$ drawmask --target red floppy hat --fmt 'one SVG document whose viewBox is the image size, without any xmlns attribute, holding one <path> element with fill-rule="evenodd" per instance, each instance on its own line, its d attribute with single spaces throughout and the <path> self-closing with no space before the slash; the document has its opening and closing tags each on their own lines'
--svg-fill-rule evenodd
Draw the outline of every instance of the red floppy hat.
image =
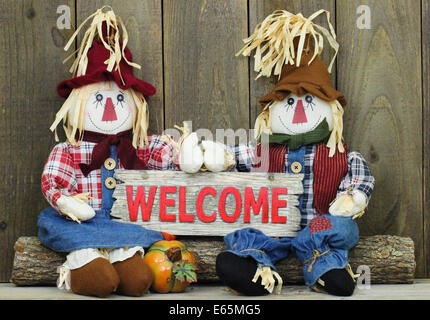
<svg viewBox="0 0 430 320">
<path fill-rule="evenodd" d="M 111 71 L 107 71 L 107 66 L 104 62 L 109 59 L 110 53 L 105 47 L 100 39 L 96 39 L 93 43 L 87 54 L 88 62 L 85 75 L 80 76 L 65 80 L 64 80 L 57 85 L 57 92 L 62 97 L 67 98 L 73 89 L 81 87 L 90 84 L 105 81 L 115 81 L 119 88 L 125 90 L 131 88 L 141 93 L 146 97 L 156 94 L 156 88 L 149 83 L 137 78 L 134 76 L 133 67 L 130 65 L 122 58 L 119 64 L 119 68 L 120 74 L 115 68 Z M 129 49 L 125 46 L 124 51 L 125 58 L 130 62 L 132 62 L 132 55 Z"/>
</svg>

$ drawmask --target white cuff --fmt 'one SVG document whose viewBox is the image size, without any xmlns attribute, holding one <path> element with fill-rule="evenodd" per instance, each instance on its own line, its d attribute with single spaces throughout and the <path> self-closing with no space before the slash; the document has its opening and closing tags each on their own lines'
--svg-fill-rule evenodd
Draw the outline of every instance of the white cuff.
<svg viewBox="0 0 430 320">
<path fill-rule="evenodd" d="M 116 262 L 123 261 L 133 256 L 137 253 L 139 253 L 143 258 L 144 254 L 144 249 L 139 246 L 135 246 L 137 247 L 129 248 L 121 248 L 115 249 L 110 252 L 109 253 L 109 259 L 112 264 Z"/>
</svg>

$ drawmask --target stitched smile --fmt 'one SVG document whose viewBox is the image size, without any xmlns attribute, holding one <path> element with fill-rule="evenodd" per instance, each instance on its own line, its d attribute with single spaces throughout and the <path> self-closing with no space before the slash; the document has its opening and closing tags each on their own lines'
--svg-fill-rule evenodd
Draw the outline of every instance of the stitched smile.
<svg viewBox="0 0 430 320">
<path fill-rule="evenodd" d="M 292 130 L 288 128 L 282 119 L 281 116 L 278 116 L 278 118 L 283 126 L 284 126 L 284 128 L 290 132 L 290 133 L 295 135 L 300 134 L 300 133 L 292 131 Z M 316 123 L 315 124 L 308 132 L 312 131 L 320 124 L 322 116 L 320 115 Z"/>
<path fill-rule="evenodd" d="M 130 113 L 129 112 L 126 118 L 125 118 L 123 122 L 114 128 L 113 128 L 110 130 L 103 129 L 96 125 L 94 121 L 92 120 L 91 115 L 88 115 L 89 119 L 94 126 L 95 127 L 99 130 L 105 132 L 111 132 L 121 127 L 128 119 L 130 117 Z"/>
</svg>

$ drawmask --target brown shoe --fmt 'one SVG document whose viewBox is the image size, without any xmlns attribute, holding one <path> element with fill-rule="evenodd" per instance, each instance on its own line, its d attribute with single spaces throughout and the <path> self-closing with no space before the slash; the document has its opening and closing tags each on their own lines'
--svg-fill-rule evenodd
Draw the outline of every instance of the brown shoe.
<svg viewBox="0 0 430 320">
<path fill-rule="evenodd" d="M 73 293 L 82 295 L 95 296 L 103 298 L 108 296 L 110 294 L 117 288 L 120 281 L 119 277 L 109 260 L 100 257 L 93 260 L 80 268 L 72 270 L 70 275 L 71 287 Z"/>
<path fill-rule="evenodd" d="M 116 293 L 123 295 L 130 296 L 141 296 L 148 291 L 154 279 L 152 271 L 137 252 L 134 256 L 123 261 L 113 263 L 113 266 L 119 275 L 120 281 L 119 285 L 117 289 Z"/>
</svg>

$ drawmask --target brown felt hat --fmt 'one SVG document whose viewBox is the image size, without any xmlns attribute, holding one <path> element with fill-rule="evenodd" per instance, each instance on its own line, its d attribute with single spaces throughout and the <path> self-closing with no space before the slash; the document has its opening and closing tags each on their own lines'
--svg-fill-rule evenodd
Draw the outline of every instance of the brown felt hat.
<svg viewBox="0 0 430 320">
<path fill-rule="evenodd" d="M 273 101 L 282 101 L 291 93 L 301 96 L 307 93 L 312 94 L 325 101 L 329 102 L 337 99 L 343 107 L 347 104 L 345 97 L 342 93 L 333 88 L 328 70 L 325 64 L 318 56 L 309 64 L 313 54 L 302 54 L 299 68 L 298 66 L 289 64 L 285 64 L 282 70 L 280 79 L 273 90 L 268 94 L 259 100 L 263 107 L 267 104 Z"/>
</svg>

